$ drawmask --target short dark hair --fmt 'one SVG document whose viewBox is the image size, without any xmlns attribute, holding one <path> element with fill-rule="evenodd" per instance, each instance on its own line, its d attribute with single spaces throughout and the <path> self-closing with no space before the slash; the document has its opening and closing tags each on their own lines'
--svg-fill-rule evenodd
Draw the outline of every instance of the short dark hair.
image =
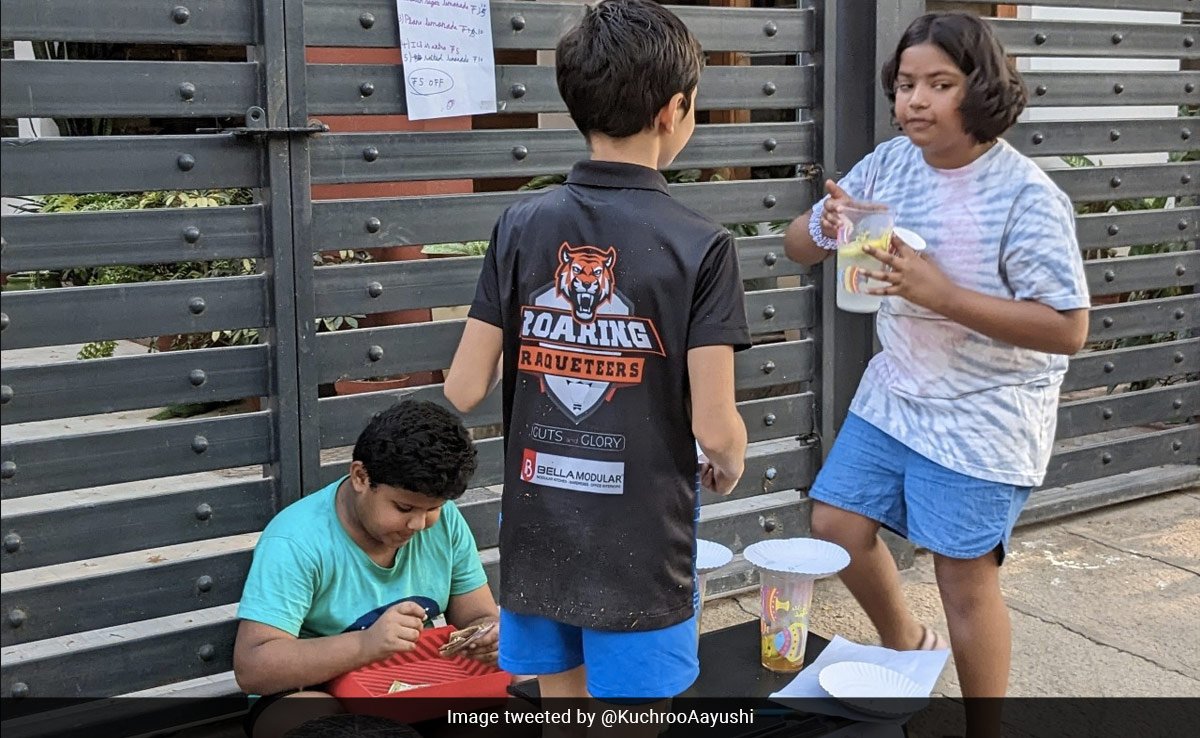
<svg viewBox="0 0 1200 738">
<path fill-rule="evenodd" d="M 372 485 L 383 484 L 438 498 L 452 500 L 462 496 L 477 467 L 477 452 L 470 436 L 458 416 L 440 405 L 426 401 L 405 400 L 374 416 L 356 440 L 352 458 L 362 463 Z"/>
<path fill-rule="evenodd" d="M 642 131 L 652 124 L 654 117 L 678 92 L 685 96 L 683 111 L 688 111 L 704 62 L 700 45 L 678 17 L 651 0 L 605 0 L 586 8 L 584 18 L 558 42 L 556 57 L 556 73 L 558 89 L 576 126 L 586 137 L 595 131 L 615 138 L 629 137 Z"/>
<path fill-rule="evenodd" d="M 883 66 L 881 77 L 885 94 L 894 105 L 896 97 L 895 88 L 902 52 L 910 47 L 926 43 L 935 45 L 948 55 L 967 77 L 965 96 L 960 108 L 965 130 L 981 143 L 994 141 L 1014 124 L 1026 105 L 1028 97 L 1023 79 L 986 22 L 974 15 L 963 13 L 932 13 L 918 18 L 905 31 L 893 55 Z"/>
</svg>

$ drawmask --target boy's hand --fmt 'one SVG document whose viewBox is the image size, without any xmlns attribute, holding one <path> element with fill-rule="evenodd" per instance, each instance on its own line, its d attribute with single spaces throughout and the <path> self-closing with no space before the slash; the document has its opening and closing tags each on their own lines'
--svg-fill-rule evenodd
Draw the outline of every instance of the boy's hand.
<svg viewBox="0 0 1200 738">
<path fill-rule="evenodd" d="M 825 203 L 821 221 L 822 232 L 826 237 L 836 239 L 837 237 L 842 215 L 841 211 L 843 207 L 853 202 L 852 198 L 832 180 L 826 180 L 825 188 L 830 197 Z"/>
<path fill-rule="evenodd" d="M 499 623 L 494 617 L 486 616 L 473 622 L 467 627 L 492 625 L 486 633 L 470 643 L 458 654 L 483 663 L 494 663 L 498 660 Z"/>
<path fill-rule="evenodd" d="M 426 615 L 424 608 L 412 601 L 406 601 L 388 609 L 366 630 L 362 632 L 364 656 L 371 662 L 382 660 L 394 654 L 413 650 L 423 628 Z"/>
<path fill-rule="evenodd" d="M 867 271 L 867 276 L 871 279 L 887 283 L 887 287 L 868 290 L 869 294 L 878 295 L 899 296 L 915 304 L 942 314 L 941 304 L 958 288 L 936 265 L 893 235 L 890 252 L 885 252 L 866 246 L 863 251 L 890 267 L 890 271 Z"/>
<path fill-rule="evenodd" d="M 741 473 L 734 475 L 720 469 L 705 459 L 700 465 L 700 477 L 702 486 L 720 495 L 727 495 L 731 493 L 740 479 Z"/>
</svg>

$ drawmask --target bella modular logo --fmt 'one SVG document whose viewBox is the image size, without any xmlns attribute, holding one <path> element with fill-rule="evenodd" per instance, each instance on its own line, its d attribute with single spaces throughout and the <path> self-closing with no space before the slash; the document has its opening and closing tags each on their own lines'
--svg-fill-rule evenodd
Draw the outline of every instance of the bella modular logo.
<svg viewBox="0 0 1200 738">
<path fill-rule="evenodd" d="M 624 462 L 608 462 L 568 457 L 525 449 L 523 453 L 521 468 L 521 479 L 525 482 L 575 491 L 603 494 L 623 494 Z"/>
</svg>

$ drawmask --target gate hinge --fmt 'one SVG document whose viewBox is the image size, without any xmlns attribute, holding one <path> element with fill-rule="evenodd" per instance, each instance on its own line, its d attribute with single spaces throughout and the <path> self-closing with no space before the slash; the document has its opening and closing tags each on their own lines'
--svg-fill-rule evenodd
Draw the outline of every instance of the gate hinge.
<svg viewBox="0 0 1200 738">
<path fill-rule="evenodd" d="M 264 110 L 257 106 L 252 106 L 246 111 L 246 126 L 226 128 L 203 128 L 197 129 L 197 133 L 227 133 L 239 136 L 310 135 L 329 132 L 329 126 L 318 121 L 313 121 L 307 126 L 285 126 L 269 127 L 265 125 L 266 115 Z"/>
</svg>

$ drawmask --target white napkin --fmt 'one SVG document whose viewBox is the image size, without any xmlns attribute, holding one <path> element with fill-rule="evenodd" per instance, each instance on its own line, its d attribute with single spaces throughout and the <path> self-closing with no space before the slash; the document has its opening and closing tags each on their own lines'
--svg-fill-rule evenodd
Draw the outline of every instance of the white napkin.
<svg viewBox="0 0 1200 738">
<path fill-rule="evenodd" d="M 897 651 L 878 646 L 866 646 L 835 636 L 814 662 L 802 670 L 793 681 L 781 690 L 770 695 L 771 699 L 786 705 L 789 699 L 803 700 L 794 706 L 797 710 L 845 717 L 866 722 L 889 723 L 901 723 L 910 717 L 883 718 L 856 711 L 830 696 L 819 684 L 818 675 L 823 668 L 834 663 L 852 661 L 872 663 L 900 672 L 914 681 L 926 696 L 930 695 L 950 655 L 950 651 Z"/>
</svg>

